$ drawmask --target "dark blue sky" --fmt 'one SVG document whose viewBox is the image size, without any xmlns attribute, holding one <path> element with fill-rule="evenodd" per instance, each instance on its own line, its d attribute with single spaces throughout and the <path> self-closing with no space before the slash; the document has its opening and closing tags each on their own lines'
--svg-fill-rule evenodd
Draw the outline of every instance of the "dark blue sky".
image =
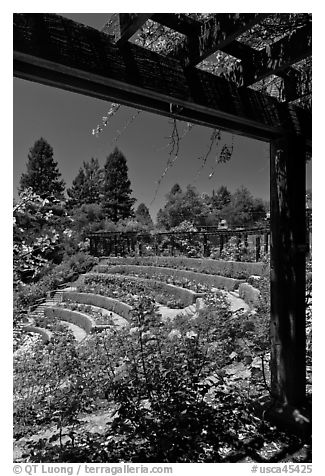
<svg viewBox="0 0 325 476">
<path fill-rule="evenodd" d="M 238 136 L 234 136 L 234 146 L 232 159 L 229 163 L 216 165 L 214 160 L 215 154 L 211 154 L 204 169 L 197 175 L 200 164 L 198 157 L 204 156 L 208 149 L 212 129 L 196 126 L 182 141 L 178 159 L 163 179 L 154 202 L 150 205 L 155 195 L 157 184 L 168 159 L 167 137 L 172 133 L 168 118 L 142 112 L 127 129 L 116 144 L 127 158 L 133 195 L 140 202 L 145 202 L 154 218 L 159 208 L 164 204 L 166 194 L 177 181 L 183 187 L 190 183 L 195 185 L 201 193 L 208 193 L 224 184 L 232 191 L 243 184 L 256 196 L 265 199 L 269 199 L 269 165 L 268 144 Z M 110 106 L 107 102 L 14 78 L 14 141 L 13 151 L 14 195 L 16 196 L 21 173 L 25 171 L 25 166 L 29 149 L 39 137 L 44 137 L 54 149 L 54 155 L 66 184 L 70 186 L 83 161 L 87 161 L 96 156 L 103 167 L 106 158 L 114 147 L 113 139 L 135 110 L 123 106 L 97 139 L 90 131 L 98 125 Z M 108 14 L 63 14 L 73 19 L 100 29 L 103 25 Z M 232 142 L 231 134 L 223 133 L 222 140 L 228 144 Z M 183 130 L 184 124 L 180 122 L 179 131 Z M 213 177 L 209 177 L 214 168 Z"/>
</svg>

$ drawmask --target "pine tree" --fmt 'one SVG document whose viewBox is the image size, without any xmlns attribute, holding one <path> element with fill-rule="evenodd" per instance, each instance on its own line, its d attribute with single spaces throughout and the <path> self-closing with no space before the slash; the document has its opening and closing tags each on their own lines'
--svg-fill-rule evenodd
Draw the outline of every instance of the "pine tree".
<svg viewBox="0 0 325 476">
<path fill-rule="evenodd" d="M 213 191 L 211 199 L 211 201 L 213 208 L 217 210 L 221 210 L 221 209 L 229 204 L 231 200 L 231 193 L 227 188 L 227 187 L 223 185 L 219 187 L 219 188 L 216 193 L 213 189 Z"/>
<path fill-rule="evenodd" d="M 42 199 L 47 198 L 64 199 L 64 194 L 65 184 L 61 177 L 58 167 L 58 163 L 53 159 L 53 149 L 45 139 L 39 138 L 29 152 L 27 166 L 27 172 L 22 174 L 20 181 L 20 192 L 30 187 L 34 193 L 38 194 Z"/>
<path fill-rule="evenodd" d="M 135 213 L 135 217 L 138 222 L 144 225 L 149 227 L 153 227 L 153 222 L 151 217 L 149 211 L 148 207 L 143 203 L 140 203 Z"/>
<path fill-rule="evenodd" d="M 103 208 L 107 215 L 107 217 L 116 223 L 118 220 L 135 216 L 132 208 L 135 201 L 131 196 L 132 191 L 130 186 L 131 184 L 128 178 L 128 169 L 125 156 L 116 147 L 114 150 L 107 158 L 104 170 L 103 201 Z"/>
<path fill-rule="evenodd" d="M 69 205 L 71 206 L 87 204 L 100 203 L 102 197 L 103 181 L 103 171 L 99 165 L 98 159 L 92 158 L 90 162 L 83 162 L 83 168 L 80 168 L 78 174 L 72 182 L 72 187 L 67 190 L 67 193 L 69 197 Z"/>
</svg>

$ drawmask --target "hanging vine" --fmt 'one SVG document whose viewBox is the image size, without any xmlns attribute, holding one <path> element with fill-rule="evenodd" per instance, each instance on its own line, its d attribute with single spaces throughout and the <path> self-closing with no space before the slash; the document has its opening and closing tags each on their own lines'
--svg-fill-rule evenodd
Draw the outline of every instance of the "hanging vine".
<svg viewBox="0 0 325 476">
<path fill-rule="evenodd" d="M 120 104 L 115 103 L 111 103 L 111 106 L 106 115 L 102 117 L 102 125 L 98 124 L 96 128 L 92 130 L 92 135 L 95 135 L 97 138 L 102 131 L 103 131 L 103 127 L 106 127 L 111 119 L 115 116 L 121 106 Z"/>
<path fill-rule="evenodd" d="M 177 119 L 173 119 L 168 122 L 172 125 L 172 130 L 171 135 L 167 137 L 169 143 L 165 146 L 170 148 L 166 165 L 164 170 L 157 182 L 157 186 L 152 200 L 149 205 L 152 205 L 156 198 L 162 181 L 165 176 L 170 168 L 174 165 L 179 156 L 179 152 L 180 144 L 181 140 L 193 129 L 194 125 L 190 123 L 187 123 L 184 129 L 182 134 L 180 136 L 178 129 Z"/>
</svg>

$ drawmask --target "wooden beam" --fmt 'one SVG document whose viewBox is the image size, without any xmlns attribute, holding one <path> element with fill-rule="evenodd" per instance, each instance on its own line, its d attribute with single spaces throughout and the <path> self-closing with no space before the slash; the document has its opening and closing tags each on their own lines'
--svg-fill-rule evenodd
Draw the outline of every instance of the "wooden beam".
<svg viewBox="0 0 325 476">
<path fill-rule="evenodd" d="M 278 135 L 285 129 L 311 139 L 311 114 L 301 109 L 279 104 L 276 100 L 251 90 L 238 89 L 231 83 L 195 68 L 184 68 L 179 61 L 158 54 L 133 44 L 127 44 L 121 49 L 111 42 L 106 34 L 54 14 L 14 14 L 14 76 L 31 80 L 102 99 L 114 101 L 168 116 L 191 122 L 224 129 L 234 133 L 246 135 L 264 140 L 269 140 Z"/>
<path fill-rule="evenodd" d="M 283 79 L 284 85 L 283 99 L 286 101 L 293 101 L 308 95 L 312 94 L 311 68 L 306 71 L 302 71 L 295 69 L 291 67 L 284 71 L 279 73 L 279 76 Z"/>
<path fill-rule="evenodd" d="M 270 75 L 276 75 L 287 70 L 291 65 L 312 55 L 312 51 L 311 22 L 303 27 L 299 28 L 292 33 L 266 47 L 260 51 L 240 42 L 235 41 L 220 48 L 224 52 L 241 60 L 242 64 L 234 67 L 232 71 L 230 71 L 223 76 L 230 80 L 235 78 L 238 85 L 243 86 L 248 86 Z"/>
<path fill-rule="evenodd" d="M 304 404 L 305 394 L 305 272 L 306 236 L 305 195 L 305 177 L 306 173 L 305 146 L 303 139 L 294 136 L 286 135 L 271 143 L 271 172 L 270 176 L 271 208 L 270 228 L 271 232 L 271 381 L 272 395 L 280 405 L 296 408 Z"/>
<path fill-rule="evenodd" d="M 201 24 L 199 35 L 191 35 L 182 43 L 176 46 L 174 50 L 169 55 L 182 61 L 185 66 L 196 65 L 209 56 L 217 50 L 222 49 L 243 33 L 261 21 L 268 14 L 250 14 L 225 13 L 221 14 L 217 14 L 209 20 Z"/>
<path fill-rule="evenodd" d="M 152 15 L 153 14 L 141 13 L 114 13 L 111 17 L 105 26 L 103 27 L 102 32 L 106 33 L 112 37 L 114 42 L 119 46 L 124 44 L 133 36 Z"/>
<path fill-rule="evenodd" d="M 202 26 L 202 23 L 196 20 L 183 14 L 159 13 L 152 15 L 152 20 L 171 29 L 180 33 L 187 36 L 200 35 Z"/>
</svg>

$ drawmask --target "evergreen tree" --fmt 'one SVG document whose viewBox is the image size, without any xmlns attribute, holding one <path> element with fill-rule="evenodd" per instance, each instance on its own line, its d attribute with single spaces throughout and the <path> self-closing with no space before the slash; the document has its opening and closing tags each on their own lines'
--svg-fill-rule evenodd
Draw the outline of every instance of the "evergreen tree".
<svg viewBox="0 0 325 476">
<path fill-rule="evenodd" d="M 22 174 L 20 181 L 20 192 L 27 188 L 31 188 L 33 192 L 41 197 L 42 199 L 47 198 L 64 199 L 64 194 L 65 182 L 60 178 L 61 174 L 59 171 L 57 162 L 53 159 L 53 149 L 44 138 L 39 138 L 29 152 L 27 166 L 27 172 Z"/>
<path fill-rule="evenodd" d="M 131 184 L 128 178 L 128 169 L 125 157 L 116 147 L 114 150 L 107 158 L 104 170 L 103 197 L 103 208 L 107 215 L 107 217 L 116 223 L 118 220 L 135 216 L 132 208 L 135 201 L 131 196 L 132 191 L 130 186 Z"/>
<path fill-rule="evenodd" d="M 151 228 L 153 227 L 153 222 L 149 212 L 149 210 L 145 204 L 143 203 L 141 203 L 138 207 L 135 213 L 135 217 L 138 222 L 142 224 Z"/>
<path fill-rule="evenodd" d="M 216 192 L 213 190 L 211 201 L 212 205 L 214 209 L 220 210 L 229 204 L 231 200 L 231 194 L 229 190 L 228 190 L 226 186 L 222 185 Z"/>
<path fill-rule="evenodd" d="M 80 168 L 78 174 L 72 182 L 72 187 L 67 190 L 67 193 L 69 197 L 69 205 L 71 206 L 96 203 L 100 202 L 102 197 L 103 181 L 103 171 L 99 165 L 98 159 L 92 158 L 90 162 L 83 162 L 83 168 Z"/>
</svg>

